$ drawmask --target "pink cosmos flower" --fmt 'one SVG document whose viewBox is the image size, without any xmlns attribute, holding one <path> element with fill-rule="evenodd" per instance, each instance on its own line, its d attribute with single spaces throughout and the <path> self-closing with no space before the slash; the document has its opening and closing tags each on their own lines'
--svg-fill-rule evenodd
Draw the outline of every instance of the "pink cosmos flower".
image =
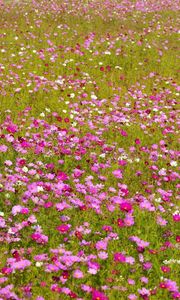
<svg viewBox="0 0 180 300">
<path fill-rule="evenodd" d="M 129 136 L 128 135 L 126 131 L 122 130 L 120 130 L 121 135 L 125 137 Z"/>
<path fill-rule="evenodd" d="M 19 261 L 14 262 L 11 264 L 11 268 L 14 270 L 23 270 L 31 265 L 31 262 L 28 260 L 21 260 Z"/>
<path fill-rule="evenodd" d="M 1 269 L 1 273 L 5 275 L 8 275 L 12 273 L 13 271 L 13 269 L 9 267 L 4 267 Z"/>
<path fill-rule="evenodd" d="M 180 243 L 180 235 L 176 236 L 176 242 L 179 243 Z"/>
<path fill-rule="evenodd" d="M 101 240 L 97 242 L 95 246 L 97 250 L 106 250 L 107 248 L 107 241 L 103 240 Z"/>
<path fill-rule="evenodd" d="M 112 230 L 112 226 L 105 225 L 102 227 L 102 231 L 103 230 L 107 232 L 113 231 Z"/>
<path fill-rule="evenodd" d="M 92 300 L 108 300 L 108 297 L 103 293 L 97 290 L 93 290 L 92 295 Z"/>
<path fill-rule="evenodd" d="M 143 263 L 143 268 L 144 270 L 148 270 L 152 268 L 152 263 L 150 262 L 147 262 Z"/>
<path fill-rule="evenodd" d="M 134 294 L 130 294 L 128 297 L 129 300 L 136 300 L 138 297 Z"/>
<path fill-rule="evenodd" d="M 84 277 L 84 275 L 82 271 L 78 269 L 76 269 L 73 273 L 73 277 L 76 278 L 78 278 L 79 279 Z"/>
<path fill-rule="evenodd" d="M 166 287 L 170 292 L 177 292 L 178 291 L 178 287 L 176 282 L 169 279 L 168 279 L 165 281 Z"/>
<path fill-rule="evenodd" d="M 173 216 L 173 220 L 176 222 L 180 222 L 180 214 L 174 214 Z"/>
<path fill-rule="evenodd" d="M 140 278 L 141 282 L 147 284 L 148 282 L 148 278 L 143 276 L 143 277 Z"/>
<path fill-rule="evenodd" d="M 128 284 L 133 285 L 135 285 L 135 281 L 133 279 L 129 278 L 128 280 Z"/>
<path fill-rule="evenodd" d="M 124 227 L 125 226 L 124 221 L 123 219 L 119 218 L 117 220 L 117 225 L 120 227 Z"/>
<path fill-rule="evenodd" d="M 6 145 L 0 145 L 0 152 L 6 152 L 8 148 Z"/>
<path fill-rule="evenodd" d="M 18 125 L 12 124 L 8 126 L 7 125 L 7 130 L 8 132 L 13 134 L 13 133 L 17 132 L 17 126 Z"/>
<path fill-rule="evenodd" d="M 122 253 L 118 252 L 114 254 L 114 261 L 117 262 L 125 263 L 126 262 L 126 258 Z"/>
<path fill-rule="evenodd" d="M 168 222 L 169 221 L 167 221 L 160 216 L 157 216 L 157 224 L 159 224 L 161 226 L 166 226 Z"/>
<path fill-rule="evenodd" d="M 128 213 L 124 219 L 124 225 L 128 227 L 134 225 L 134 217 L 131 215 L 129 214 Z"/>
<path fill-rule="evenodd" d="M 167 266 L 161 266 L 161 270 L 165 273 L 169 273 L 171 270 L 171 268 Z"/>
<path fill-rule="evenodd" d="M 115 170 L 111 173 L 117 178 L 120 179 L 122 179 L 123 175 L 122 177 L 122 171 L 119 169 Z"/>
<path fill-rule="evenodd" d="M 1 277 L 0 280 L 0 284 L 2 284 L 8 280 L 8 278 L 6 277 Z"/>
<path fill-rule="evenodd" d="M 10 166 L 14 163 L 11 162 L 13 161 L 7 160 L 3 163 L 5 163 L 5 165 Z"/>
<path fill-rule="evenodd" d="M 6 227 L 6 223 L 4 219 L 1 217 L 0 218 L 0 228 L 5 228 Z"/>
<path fill-rule="evenodd" d="M 28 214 L 29 213 L 29 209 L 25 207 L 23 207 L 20 212 L 22 214 Z"/>
<path fill-rule="evenodd" d="M 128 212 L 132 211 L 132 207 L 131 203 L 130 203 L 126 201 L 127 202 L 122 202 L 120 205 L 120 210 L 123 211 Z"/>
<path fill-rule="evenodd" d="M 139 294 L 142 296 L 150 296 L 150 291 L 147 289 L 145 288 L 141 288 L 143 289 L 138 289 Z"/>
<path fill-rule="evenodd" d="M 64 233 L 63 234 L 68 232 L 71 226 L 70 224 L 63 224 L 59 226 L 58 225 L 57 229 L 60 233 Z"/>
<path fill-rule="evenodd" d="M 135 263 L 135 259 L 133 257 L 129 256 L 127 256 L 126 259 L 126 263 L 131 264 L 129 265 L 133 265 Z"/>
<path fill-rule="evenodd" d="M 61 288 L 57 285 L 59 284 L 52 284 L 51 287 L 51 291 L 59 293 L 61 292 Z"/>
<path fill-rule="evenodd" d="M 100 267 L 100 264 L 94 261 L 90 261 L 89 263 L 88 261 L 88 266 L 89 270 L 88 268 L 88 273 L 96 275 L 95 274 L 99 271 Z"/>
<path fill-rule="evenodd" d="M 45 235 L 41 233 L 37 232 L 36 232 L 32 234 L 31 233 L 31 238 L 35 241 L 37 242 L 35 243 L 42 244 L 46 244 L 48 241 L 48 236 Z"/>
<path fill-rule="evenodd" d="M 172 295 L 173 299 L 180 299 L 180 292 L 176 291 L 178 292 L 174 292 Z"/>
<path fill-rule="evenodd" d="M 103 260 L 107 259 L 108 257 L 108 253 L 104 251 L 100 251 L 98 254 L 98 257 Z"/>
</svg>

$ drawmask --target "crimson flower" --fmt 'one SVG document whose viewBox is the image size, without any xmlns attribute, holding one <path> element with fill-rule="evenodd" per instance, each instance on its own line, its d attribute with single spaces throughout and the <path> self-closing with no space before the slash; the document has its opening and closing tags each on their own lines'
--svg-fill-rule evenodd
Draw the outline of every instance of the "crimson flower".
<svg viewBox="0 0 180 300">
<path fill-rule="evenodd" d="M 128 212 L 132 210 L 132 206 L 131 203 L 130 203 L 126 201 L 127 202 L 122 202 L 120 205 L 120 210 L 123 211 Z"/>
</svg>

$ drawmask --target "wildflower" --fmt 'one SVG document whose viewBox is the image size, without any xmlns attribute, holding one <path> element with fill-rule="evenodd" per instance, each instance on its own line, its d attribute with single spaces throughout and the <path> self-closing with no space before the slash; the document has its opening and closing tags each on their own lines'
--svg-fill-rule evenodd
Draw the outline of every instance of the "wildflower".
<svg viewBox="0 0 180 300">
<path fill-rule="evenodd" d="M 119 218 L 118 217 L 117 224 L 119 227 L 124 227 L 125 225 L 124 220 Z"/>
<path fill-rule="evenodd" d="M 63 224 L 59 226 L 58 225 L 57 229 L 60 233 L 64 233 L 63 234 L 68 232 L 71 226 L 70 224 Z"/>
<path fill-rule="evenodd" d="M 131 203 L 127 202 L 122 202 L 120 205 L 120 210 L 123 211 L 128 212 L 132 211 L 132 207 Z"/>
<path fill-rule="evenodd" d="M 179 222 L 180 220 L 180 214 L 175 214 L 173 215 L 173 219 L 175 222 Z"/>
<path fill-rule="evenodd" d="M 138 289 L 139 294 L 143 297 L 146 296 L 150 296 L 150 291 L 148 289 L 144 288 L 140 289 Z"/>
<path fill-rule="evenodd" d="M 122 253 L 118 252 L 114 254 L 114 260 L 115 262 L 119 262 L 123 263 L 126 262 L 126 258 Z"/>
<path fill-rule="evenodd" d="M 103 240 L 99 241 L 98 241 L 95 246 L 97 250 L 106 250 L 107 248 L 107 241 Z"/>
<path fill-rule="evenodd" d="M 122 179 L 123 175 L 122 177 L 122 172 L 119 168 L 118 170 L 114 170 L 112 173 L 116 178 L 121 179 Z"/>
<path fill-rule="evenodd" d="M 112 231 L 112 227 L 107 225 L 104 225 L 102 228 L 102 230 L 107 231 L 105 232 L 109 232 Z"/>
<path fill-rule="evenodd" d="M 78 269 L 76 269 L 73 273 L 73 277 L 76 278 L 78 278 L 79 279 L 84 277 L 84 275 L 82 271 Z"/>
<path fill-rule="evenodd" d="M 180 299 L 180 292 L 176 291 L 178 292 L 174 292 L 172 295 L 173 299 Z"/>
<path fill-rule="evenodd" d="M 165 281 L 166 287 L 170 292 L 177 292 L 178 291 L 178 287 L 176 282 L 169 279 L 168 279 Z"/>
<path fill-rule="evenodd" d="M 161 266 L 161 269 L 163 273 L 169 273 L 171 271 L 170 267 L 165 266 Z"/>
<path fill-rule="evenodd" d="M 31 264 L 32 263 L 28 260 L 19 260 L 21 261 L 14 262 L 11 264 L 11 268 L 14 270 L 24 270 L 25 268 L 30 266 Z"/>
<path fill-rule="evenodd" d="M 104 293 L 100 292 L 97 290 L 93 290 L 92 295 L 92 300 L 108 300 L 108 298 Z"/>
<path fill-rule="evenodd" d="M 108 257 L 108 253 L 104 251 L 100 251 L 98 254 L 98 257 L 103 260 L 107 259 Z"/>
<path fill-rule="evenodd" d="M 128 297 L 129 300 L 136 300 L 138 297 L 134 294 L 130 294 Z"/>
<path fill-rule="evenodd" d="M 150 262 L 147 262 L 143 263 L 143 268 L 144 270 L 148 270 L 152 268 L 152 263 Z"/>
<path fill-rule="evenodd" d="M 176 242 L 179 243 L 180 243 L 180 235 L 176 236 Z"/>
</svg>

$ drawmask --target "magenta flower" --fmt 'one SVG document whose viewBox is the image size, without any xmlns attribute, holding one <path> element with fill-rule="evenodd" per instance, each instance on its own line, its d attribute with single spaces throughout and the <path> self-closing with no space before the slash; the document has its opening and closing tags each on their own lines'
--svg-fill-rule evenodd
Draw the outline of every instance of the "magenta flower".
<svg viewBox="0 0 180 300">
<path fill-rule="evenodd" d="M 123 211 L 128 212 L 132 211 L 132 207 L 131 203 L 130 203 L 126 201 L 127 202 L 122 202 L 120 205 L 120 210 Z"/>
<path fill-rule="evenodd" d="M 1 273 L 5 275 L 8 275 L 12 273 L 13 271 L 13 269 L 9 267 L 4 267 L 1 269 Z"/>
<path fill-rule="evenodd" d="M 106 231 L 107 232 L 111 232 L 112 230 L 112 226 L 104 225 L 103 227 L 102 225 L 102 230 Z"/>
<path fill-rule="evenodd" d="M 169 273 L 171 270 L 171 268 L 167 266 L 161 266 L 161 269 L 163 273 Z"/>
<path fill-rule="evenodd" d="M 63 234 L 68 232 L 71 226 L 70 224 L 63 224 L 59 226 L 58 225 L 57 229 L 60 233 L 64 233 Z"/>
<path fill-rule="evenodd" d="M 143 268 L 144 270 L 148 270 L 152 268 L 152 263 L 150 262 L 147 262 L 143 263 Z"/>
<path fill-rule="evenodd" d="M 92 295 L 92 300 L 108 300 L 108 297 L 103 293 L 97 290 L 93 290 Z"/>
<path fill-rule="evenodd" d="M 31 235 L 31 238 L 39 244 L 46 244 L 48 241 L 48 236 L 45 235 L 38 232 L 34 233 Z"/>
<path fill-rule="evenodd" d="M 173 216 L 173 220 L 176 222 L 180 222 L 180 214 L 174 214 Z"/>
<path fill-rule="evenodd" d="M 124 221 L 123 219 L 118 218 L 117 223 L 118 226 L 120 227 L 124 227 L 125 226 Z"/>
<path fill-rule="evenodd" d="M 126 262 L 126 258 L 122 253 L 118 252 L 114 254 L 114 261 L 117 262 L 123 263 Z"/>
<path fill-rule="evenodd" d="M 128 135 L 126 131 L 122 130 L 120 130 L 121 135 L 125 137 L 129 136 Z"/>
<path fill-rule="evenodd" d="M 174 292 L 172 295 L 173 299 L 180 299 L 180 292 L 176 291 L 178 292 Z"/>
<path fill-rule="evenodd" d="M 8 126 L 7 125 L 7 130 L 8 132 L 13 134 L 14 133 L 17 131 L 17 126 L 18 125 L 12 124 Z"/>
</svg>

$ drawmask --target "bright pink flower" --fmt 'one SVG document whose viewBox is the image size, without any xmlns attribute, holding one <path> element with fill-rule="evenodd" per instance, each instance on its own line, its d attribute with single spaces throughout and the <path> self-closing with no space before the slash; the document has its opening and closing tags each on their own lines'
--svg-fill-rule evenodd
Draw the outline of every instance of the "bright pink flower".
<svg viewBox="0 0 180 300">
<path fill-rule="evenodd" d="M 114 254 L 114 261 L 124 263 L 126 262 L 126 258 L 122 253 L 118 252 Z"/>
<path fill-rule="evenodd" d="M 165 273 L 169 273 L 171 271 L 170 267 L 166 266 L 161 266 L 161 270 Z"/>
<path fill-rule="evenodd" d="M 122 130 L 120 130 L 120 134 L 125 137 L 129 136 L 128 135 L 126 131 Z"/>
<path fill-rule="evenodd" d="M 7 125 L 7 130 L 8 132 L 13 134 L 14 133 L 17 131 L 17 126 L 18 125 L 12 124 L 8 126 Z"/>
<path fill-rule="evenodd" d="M 123 211 L 128 212 L 132 211 L 132 207 L 131 203 L 130 203 L 126 201 L 127 202 L 122 202 L 120 205 L 120 210 Z"/>
<path fill-rule="evenodd" d="M 1 269 L 1 273 L 5 275 L 8 275 L 12 273 L 13 271 L 13 269 L 9 267 L 4 267 Z"/>
<path fill-rule="evenodd" d="M 58 225 L 57 230 L 61 233 L 67 233 L 69 230 L 71 226 L 70 224 L 63 224 L 59 226 Z"/>
<path fill-rule="evenodd" d="M 123 219 L 118 218 L 117 223 L 118 226 L 120 227 L 124 227 L 125 225 Z"/>
<path fill-rule="evenodd" d="M 104 293 L 100 292 L 97 290 L 93 290 L 92 295 L 92 300 L 108 300 L 108 298 Z"/>
<path fill-rule="evenodd" d="M 176 291 L 178 292 L 174 292 L 172 295 L 173 299 L 180 299 L 180 292 Z"/>
<path fill-rule="evenodd" d="M 173 220 L 176 222 L 180 222 L 180 214 L 174 214 L 173 216 Z"/>
</svg>

